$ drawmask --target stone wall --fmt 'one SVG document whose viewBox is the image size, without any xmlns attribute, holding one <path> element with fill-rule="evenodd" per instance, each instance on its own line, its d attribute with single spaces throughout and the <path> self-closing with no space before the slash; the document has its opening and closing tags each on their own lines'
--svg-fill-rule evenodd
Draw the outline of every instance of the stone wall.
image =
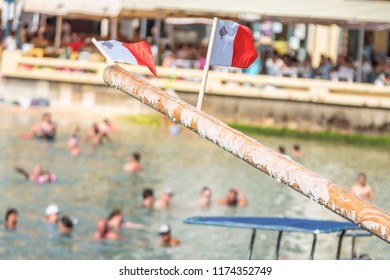
<svg viewBox="0 0 390 280">
<path fill-rule="evenodd" d="M 324 104 L 276 99 L 271 99 L 225 95 L 206 95 L 203 105 L 203 110 L 209 114 L 228 123 L 236 123 L 260 126 L 267 126 L 315 131 L 328 130 L 334 130 L 344 132 L 373 133 L 381 133 L 390 132 L 390 113 L 388 109 Z M 43 98 L 49 100 L 51 109 L 71 110 L 86 110 L 107 115 L 134 114 L 147 114 L 155 112 L 144 104 L 113 88 L 97 85 L 86 85 L 12 78 L 2 79 L 0 90 L 0 97 L 6 100 L 18 100 L 22 106 L 27 106 L 32 99 Z M 191 93 L 178 93 L 181 98 L 192 105 L 196 105 L 197 99 L 197 94 Z"/>
</svg>

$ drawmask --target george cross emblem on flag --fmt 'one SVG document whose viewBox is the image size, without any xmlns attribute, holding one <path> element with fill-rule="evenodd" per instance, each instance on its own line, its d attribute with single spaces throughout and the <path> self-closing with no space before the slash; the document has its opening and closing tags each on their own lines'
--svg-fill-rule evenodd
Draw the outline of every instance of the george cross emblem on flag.
<svg viewBox="0 0 390 280">
<path fill-rule="evenodd" d="M 104 46 L 109 49 L 113 48 L 114 46 L 111 42 L 105 41 L 101 44 Z"/>
<path fill-rule="evenodd" d="M 226 34 L 227 36 L 227 31 L 224 25 L 219 31 L 219 35 L 221 36 L 221 41 Z"/>
</svg>

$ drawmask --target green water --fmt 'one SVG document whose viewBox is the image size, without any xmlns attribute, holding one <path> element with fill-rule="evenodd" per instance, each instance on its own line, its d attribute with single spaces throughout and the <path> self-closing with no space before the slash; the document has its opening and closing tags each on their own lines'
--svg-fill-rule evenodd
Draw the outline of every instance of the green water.
<svg viewBox="0 0 390 280">
<path fill-rule="evenodd" d="M 100 121 L 99 117 L 80 117 L 52 114 L 59 126 L 57 140 L 52 143 L 18 139 L 19 133 L 27 131 L 39 118 L 40 114 L 31 114 L 22 110 L 6 110 L 0 107 L 0 209 L 3 214 L 9 206 L 19 209 L 19 226 L 16 232 L 0 231 L 0 259 L 246 259 L 251 230 L 210 227 L 184 224 L 182 220 L 186 217 L 201 215 L 213 215 L 284 216 L 306 218 L 343 220 L 338 216 L 271 178 L 188 130 L 174 138 L 163 128 L 151 125 L 138 125 L 118 120 L 119 132 L 113 135 L 114 143 L 106 143 L 98 147 L 82 146 L 82 155 L 76 158 L 70 157 L 66 149 L 66 143 L 72 126 L 78 124 L 84 132 L 93 120 Z M 355 181 L 357 172 L 364 171 L 368 176 L 368 183 L 375 188 L 376 196 L 373 203 L 389 213 L 390 152 L 388 146 L 355 145 L 333 142 L 251 135 L 267 146 L 276 149 L 279 144 L 285 145 L 288 153 L 298 140 L 305 154 L 295 160 L 323 176 L 348 189 Z M 122 208 L 125 219 L 147 225 L 145 230 L 122 230 L 122 241 L 101 243 L 92 238 L 98 219 L 105 218 L 113 208 Z M 231 186 L 238 186 L 246 195 L 249 202 L 248 207 L 231 209 L 215 205 L 204 211 L 196 205 L 200 189 L 205 185 L 212 189 L 214 199 L 222 197 Z M 48 237 L 43 220 L 46 206 L 55 202 L 64 214 L 76 217 L 79 221 L 71 238 Z M 292 259 L 308 259 L 312 237 L 304 234 L 284 234 L 280 256 Z M 141 209 L 140 204 L 142 190 L 145 186 L 153 188 L 157 197 L 162 189 L 169 187 L 175 192 L 171 209 L 167 211 Z M 38 163 L 55 173 L 58 179 L 56 183 L 43 185 L 27 182 L 12 170 L 13 163 L 30 169 Z M 375 237 L 357 240 L 358 253 L 368 253 L 376 259 L 390 259 L 390 245 Z M 272 259 L 277 235 L 272 232 L 259 232 L 253 255 L 254 259 Z M 315 259 L 335 259 L 337 238 L 335 234 L 319 235 Z M 163 222 L 171 225 L 174 236 L 182 242 L 177 248 L 161 248 L 158 243 L 157 229 Z M 142 153 L 143 172 L 135 175 L 126 174 L 121 170 L 128 157 L 135 149 Z M 350 257 L 350 239 L 344 239 L 343 257 Z"/>
</svg>

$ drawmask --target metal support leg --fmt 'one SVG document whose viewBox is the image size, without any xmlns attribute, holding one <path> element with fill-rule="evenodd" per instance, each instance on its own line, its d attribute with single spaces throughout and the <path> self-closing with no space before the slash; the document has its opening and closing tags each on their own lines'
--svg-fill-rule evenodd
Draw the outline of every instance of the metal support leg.
<svg viewBox="0 0 390 280">
<path fill-rule="evenodd" d="M 279 256 L 279 253 L 281 241 L 282 237 L 283 231 L 279 231 L 277 242 L 275 253 L 274 259 L 277 260 Z"/>
<path fill-rule="evenodd" d="M 317 240 L 317 234 L 315 234 L 313 235 L 313 239 L 312 246 L 310 256 L 310 260 L 313 260 L 314 258 L 315 249 Z"/>
<path fill-rule="evenodd" d="M 253 229 L 249 248 L 249 253 L 248 260 L 251 260 L 251 258 L 253 250 L 255 240 L 256 234 L 256 229 Z"/>
<path fill-rule="evenodd" d="M 346 230 L 343 230 L 340 235 L 339 238 L 338 247 L 337 251 L 336 260 L 339 260 L 341 255 L 341 251 L 342 243 L 343 238 L 346 232 Z"/>
<path fill-rule="evenodd" d="M 356 247 L 356 237 L 358 236 L 353 236 L 352 239 L 352 248 L 351 257 L 352 259 L 356 259 L 357 258 Z"/>
</svg>

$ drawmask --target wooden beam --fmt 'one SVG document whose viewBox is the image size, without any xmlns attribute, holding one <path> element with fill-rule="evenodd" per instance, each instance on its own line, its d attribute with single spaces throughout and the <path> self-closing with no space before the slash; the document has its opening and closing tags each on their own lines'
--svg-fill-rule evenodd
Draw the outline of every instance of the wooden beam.
<svg viewBox="0 0 390 280">
<path fill-rule="evenodd" d="M 106 67 L 104 74 L 104 80 L 107 84 L 116 88 L 137 99 L 193 131 L 261 171 L 293 189 L 335 213 L 365 229 L 390 244 L 390 215 L 372 204 L 358 198 L 334 183 L 299 164 L 287 156 L 281 154 L 238 131 L 233 129 L 224 123 L 187 103 L 150 84 L 146 81 L 116 65 Z"/>
</svg>

